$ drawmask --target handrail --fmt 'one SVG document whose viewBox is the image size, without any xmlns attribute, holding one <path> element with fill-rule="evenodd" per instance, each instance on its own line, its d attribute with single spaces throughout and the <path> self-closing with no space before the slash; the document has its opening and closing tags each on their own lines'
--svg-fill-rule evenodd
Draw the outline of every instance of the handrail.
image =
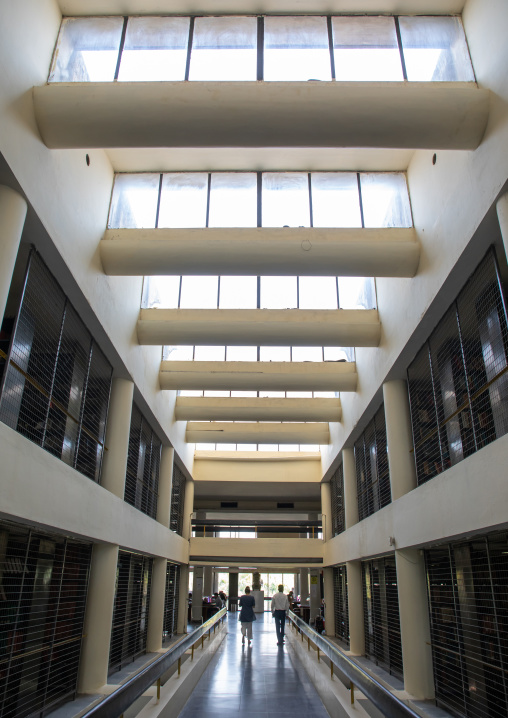
<svg viewBox="0 0 508 718">
<path fill-rule="evenodd" d="M 172 646 L 159 658 L 155 660 L 121 685 L 114 691 L 85 713 L 80 718 L 118 718 L 149 688 L 157 682 L 165 672 L 181 658 L 201 638 L 219 621 L 226 616 L 227 611 L 225 607 L 187 636 Z"/>
<path fill-rule="evenodd" d="M 384 715 L 390 718 L 422 718 L 419 714 L 414 711 L 370 675 L 329 641 L 311 628 L 293 612 L 289 610 L 289 618 L 299 630 L 303 634 L 315 644 L 316 648 L 329 658 L 332 664 L 336 665 L 345 676 L 350 680 L 352 685 L 358 688 Z"/>
</svg>

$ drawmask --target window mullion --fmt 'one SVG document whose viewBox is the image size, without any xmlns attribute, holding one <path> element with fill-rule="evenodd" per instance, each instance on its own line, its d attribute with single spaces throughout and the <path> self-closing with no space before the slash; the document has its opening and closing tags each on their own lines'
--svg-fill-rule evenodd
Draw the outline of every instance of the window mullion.
<svg viewBox="0 0 508 718">
<path fill-rule="evenodd" d="M 116 68 L 115 67 L 114 81 L 117 81 L 118 79 L 122 57 L 124 47 L 127 28 L 128 20 L 128 16 L 124 16 L 123 21 L 123 25 L 121 38 Z"/>
<path fill-rule="evenodd" d="M 193 39 L 195 18 L 194 17 L 190 17 L 189 31 L 187 51 L 186 66 L 185 70 L 184 81 L 189 81 L 190 68 L 191 56 Z"/>
<path fill-rule="evenodd" d="M 327 24 L 328 38 L 330 58 L 331 76 L 332 80 L 336 79 L 335 67 L 334 48 L 333 38 L 332 17 L 327 15 Z"/>
<path fill-rule="evenodd" d="M 264 16 L 257 17 L 257 80 L 260 81 L 264 80 Z"/>
</svg>

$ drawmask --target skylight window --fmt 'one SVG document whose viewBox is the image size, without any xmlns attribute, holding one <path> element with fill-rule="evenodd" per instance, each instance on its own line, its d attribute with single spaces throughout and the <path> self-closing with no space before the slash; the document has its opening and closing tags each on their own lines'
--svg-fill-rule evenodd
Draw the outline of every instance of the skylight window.
<svg viewBox="0 0 508 718">
<path fill-rule="evenodd" d="M 118 79 L 120 81 L 179 81 L 185 78 L 190 20 L 188 17 L 133 17 L 128 20 Z"/>
<path fill-rule="evenodd" d="M 253 276 L 220 276 L 219 308 L 224 309 L 253 309 L 257 308 L 257 277 Z"/>
<path fill-rule="evenodd" d="M 365 227 L 370 228 L 395 227 L 412 227 L 412 221 L 410 205 L 405 176 L 400 173 L 360 173 L 361 192 Z"/>
<path fill-rule="evenodd" d="M 357 175 L 353 173 L 313 172 L 311 176 L 313 227 L 334 227 L 353 228 L 362 226 Z"/>
<path fill-rule="evenodd" d="M 335 77 L 341 81 L 400 81 L 404 79 L 403 75 L 394 17 L 332 17 L 334 45 Z"/>
<path fill-rule="evenodd" d="M 263 276 L 260 280 L 260 308 L 265 309 L 289 309 L 298 307 L 298 300 L 297 277 L 293 276 Z"/>
<path fill-rule="evenodd" d="M 206 228 L 207 218 L 208 186 L 208 173 L 201 172 L 199 173 L 165 173 L 162 178 L 158 227 L 165 228 Z"/>
<path fill-rule="evenodd" d="M 116 175 L 110 213 L 109 228 L 152 228 L 156 226 L 157 216 L 158 192 L 160 180 L 160 174 L 143 173 L 139 174 L 124 174 Z"/>
<path fill-rule="evenodd" d="M 326 17 L 272 17 L 264 18 L 264 79 L 271 81 L 290 81 L 331 80 L 331 70 L 327 24 Z"/>
<path fill-rule="evenodd" d="M 208 227 L 257 227 L 257 180 L 256 173 L 224 173 L 211 173 L 209 221 Z"/>
<path fill-rule="evenodd" d="M 267 227 L 289 227 L 310 226 L 309 194 L 309 187 L 308 174 L 303 172 L 269 172 L 262 175 L 262 226 Z"/>
<path fill-rule="evenodd" d="M 257 20 L 253 17 L 199 17 L 195 19 L 194 26 L 189 79 L 201 81 L 256 81 L 257 65 Z"/>
</svg>

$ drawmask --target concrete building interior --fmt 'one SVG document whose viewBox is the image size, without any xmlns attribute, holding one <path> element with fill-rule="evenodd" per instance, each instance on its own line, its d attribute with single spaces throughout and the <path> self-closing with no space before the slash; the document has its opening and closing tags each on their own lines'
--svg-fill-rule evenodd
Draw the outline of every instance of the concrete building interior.
<svg viewBox="0 0 508 718">
<path fill-rule="evenodd" d="M 236 604 L 246 585 L 253 587 L 260 622 L 255 627 L 253 666 L 300 665 L 308 672 L 293 683 L 312 686 L 325 708 L 271 709 L 267 686 L 261 716 L 341 715 L 500 718 L 508 714 L 508 9 L 504 0 L 93 0 L 0 0 L 0 715 L 5 718 L 80 717 L 211 620 L 209 647 L 184 652 L 181 683 L 165 696 L 182 668 L 126 716 L 218 716 L 208 704 L 184 704 L 204 693 L 196 676 L 224 655 L 233 666 L 241 640 Z M 383 711 L 362 694 L 318 648 L 326 644 L 407 712 Z M 276 646 L 269 601 L 280 582 L 295 595 L 284 647 Z M 222 718 L 250 710 L 240 688 L 237 701 L 221 708 Z M 221 587 L 229 598 L 220 617 L 209 602 Z"/>
</svg>

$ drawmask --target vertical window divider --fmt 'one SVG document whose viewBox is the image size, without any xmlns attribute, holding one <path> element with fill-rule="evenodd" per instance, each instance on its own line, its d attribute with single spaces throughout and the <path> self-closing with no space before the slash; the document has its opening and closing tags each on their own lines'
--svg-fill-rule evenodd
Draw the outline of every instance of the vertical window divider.
<svg viewBox="0 0 508 718">
<path fill-rule="evenodd" d="M 78 426 L 76 442 L 72 464 L 73 468 L 76 469 L 81 440 L 85 404 L 89 387 L 90 373 L 94 343 L 93 337 L 91 338 L 88 356 L 86 375 L 83 387 Z"/>
<path fill-rule="evenodd" d="M 335 277 L 336 281 L 336 287 L 337 303 L 337 307 L 339 310 L 340 306 L 339 283 L 338 278 L 337 276 Z"/>
<path fill-rule="evenodd" d="M 217 294 L 217 308 L 219 308 L 220 298 L 220 291 L 221 277 L 222 276 L 218 275 Z"/>
<path fill-rule="evenodd" d="M 362 228 L 365 228 L 364 214 L 363 203 L 361 187 L 360 174 L 361 173 L 357 172 L 357 182 L 359 198 L 359 203 L 361 218 L 361 224 Z"/>
<path fill-rule="evenodd" d="M 297 309 L 301 308 L 299 306 L 300 292 L 299 281 L 300 277 L 298 276 L 296 277 L 297 281 L 296 283 L 297 287 Z"/>
<path fill-rule="evenodd" d="M 189 79 L 192 48 L 194 29 L 195 17 L 190 17 L 189 31 L 187 51 L 186 65 L 185 70 L 184 81 L 188 81 Z"/>
<path fill-rule="evenodd" d="M 470 389 L 468 370 L 464 349 L 464 345 L 457 301 L 455 301 L 454 305 L 459 337 L 461 358 L 463 363 L 464 369 L 466 389 L 469 406 L 465 408 L 469 410 L 471 422 L 471 429 L 472 429 L 475 452 L 482 447 L 478 447 L 477 434 L 475 426 L 475 418 L 473 414 L 473 407 Z M 460 414 L 456 417 L 459 418 Z"/>
<path fill-rule="evenodd" d="M 48 428 L 49 418 L 53 398 L 55 381 L 61 352 L 63 334 L 68 307 L 69 302 L 67 297 L 65 297 L 64 306 L 61 321 L 59 333 L 58 343 L 56 351 L 55 361 L 52 373 L 51 382 L 48 393 L 48 406 L 45 413 L 44 426 L 41 443 L 41 447 L 44 448 Z"/>
<path fill-rule="evenodd" d="M 161 197 L 162 185 L 163 177 L 163 173 L 160 173 L 159 183 L 158 194 L 157 205 L 155 223 L 155 228 L 158 228 L 159 217 L 160 209 Z"/>
<path fill-rule="evenodd" d="M 309 171 L 308 176 L 308 184 L 309 204 L 309 208 L 310 226 L 312 229 L 313 225 L 313 214 L 312 193 L 312 185 L 311 174 Z"/>
<path fill-rule="evenodd" d="M 180 275 L 179 287 L 178 296 L 178 308 L 180 308 L 181 301 L 182 285 L 182 275 Z"/>
<path fill-rule="evenodd" d="M 208 173 L 207 192 L 207 196 L 206 217 L 206 223 L 205 225 L 207 229 L 209 226 L 210 200 L 211 188 L 211 173 Z"/>
<path fill-rule="evenodd" d="M 118 57 L 114 77 L 114 81 L 117 81 L 118 79 L 122 57 L 125 41 L 127 27 L 128 21 L 128 16 L 124 16 L 123 20 L 123 24 L 120 44 L 119 48 Z"/>
<path fill-rule="evenodd" d="M 335 62 L 334 53 L 333 34 L 332 17 L 327 15 L 327 23 L 328 39 L 330 59 L 331 72 L 331 76 L 332 80 L 336 80 Z"/>
<path fill-rule="evenodd" d="M 399 20 L 399 16 L 394 16 L 395 27 L 400 58 L 404 82 L 408 80 L 406 67 L 402 44 L 400 29 Z"/>
<path fill-rule="evenodd" d="M 264 16 L 258 16 L 257 19 L 257 71 L 256 78 L 258 82 L 264 80 Z"/>
<path fill-rule="evenodd" d="M 260 228 L 262 227 L 262 172 L 256 172 L 257 184 L 257 227 Z M 257 308 L 260 309 L 261 282 L 261 278 L 259 275 L 257 278 Z M 257 361 L 260 361 L 260 348 L 258 345 L 257 350 Z"/>
</svg>

